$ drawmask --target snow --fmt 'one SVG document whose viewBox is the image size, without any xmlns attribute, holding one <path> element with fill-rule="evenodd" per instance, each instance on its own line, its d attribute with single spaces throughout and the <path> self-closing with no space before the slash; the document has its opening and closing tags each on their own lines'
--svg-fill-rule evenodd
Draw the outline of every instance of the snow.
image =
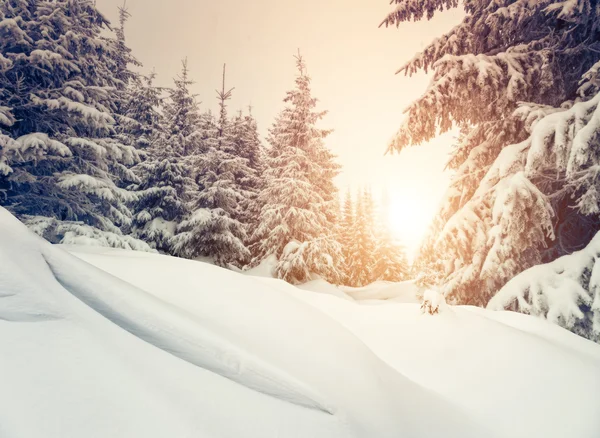
<svg viewBox="0 0 600 438">
<path fill-rule="evenodd" d="M 418 303 L 417 296 L 420 290 L 416 285 L 414 280 L 407 281 L 399 282 L 395 283 L 383 281 L 375 282 L 367 286 L 358 288 L 348 287 L 340 287 L 343 291 L 354 299 L 362 301 L 370 300 L 384 300 L 397 302 Z"/>
<path fill-rule="evenodd" d="M 534 266 L 511 279 L 488 303 L 489 310 L 515 309 L 528 314 L 539 316 L 593 340 L 600 340 L 600 263 L 596 263 L 600 252 L 600 232 L 592 240 L 584 249 L 559 258 L 550 263 Z"/>
<path fill-rule="evenodd" d="M 16 141 L 16 146 L 18 147 L 19 153 L 26 156 L 31 153 L 39 154 L 38 149 L 55 152 L 59 155 L 64 157 L 73 155 L 67 146 L 56 140 L 50 139 L 47 134 L 39 133 L 32 133 L 34 134 L 29 134 L 19 137 Z"/>
<path fill-rule="evenodd" d="M 394 303 L 367 307 L 331 294 L 301 290 L 279 280 L 242 275 L 212 265 L 155 254 L 103 248 L 52 245 L 35 235 L 0 208 L 0 377 L 0 435 L 12 437 L 225 437 L 372 438 L 399 437 L 597 437 L 600 430 L 596 415 L 600 407 L 600 346 L 530 316 L 518 315 L 519 322 L 503 323 L 496 312 L 460 306 L 433 316 L 422 315 L 418 304 Z M 318 280 L 307 288 L 325 287 Z"/>
<path fill-rule="evenodd" d="M 68 245 L 90 246 L 118 248 L 128 250 L 155 252 L 146 242 L 135 238 L 129 235 L 124 235 L 116 228 L 112 231 L 103 231 L 97 228 L 86 225 L 80 222 L 60 221 L 50 217 L 40 216 L 29 216 L 24 218 L 24 222 L 31 231 L 39 235 L 52 242 Z"/>
<path fill-rule="evenodd" d="M 365 304 L 379 304 L 385 302 L 394 302 L 419 303 L 418 297 L 419 289 L 413 280 L 399 282 L 377 281 L 363 287 L 359 287 L 339 286 L 333 285 L 313 274 L 314 279 L 291 289 L 295 290 L 299 289 L 320 294 L 332 295 L 347 300 L 353 300 Z M 249 276 L 271 279 L 275 279 L 275 268 L 278 262 L 275 255 L 270 255 L 257 266 L 246 270 L 242 273 Z"/>
<path fill-rule="evenodd" d="M 322 279 L 316 279 L 300 285 L 299 284 L 298 289 L 315 292 L 323 294 L 333 295 L 333 296 L 347 300 L 354 300 L 351 297 L 338 287 L 329 283 Z"/>
<path fill-rule="evenodd" d="M 173 221 L 167 221 L 160 217 L 158 217 L 151 220 L 145 225 L 145 230 L 153 232 L 159 232 L 169 236 L 173 236 L 176 232 L 176 228 L 177 224 Z M 145 210 L 144 213 L 149 214 Z"/>
<path fill-rule="evenodd" d="M 67 111 L 72 114 L 76 113 L 84 119 L 97 122 L 103 128 L 107 125 L 113 125 L 115 122 L 114 118 L 108 113 L 103 112 L 95 108 L 79 102 L 73 101 L 65 97 L 60 97 L 57 99 L 43 99 L 33 94 L 31 96 L 31 102 L 35 105 L 43 106 L 50 110 L 56 110 L 61 109 Z"/>
<path fill-rule="evenodd" d="M 259 277 L 274 278 L 275 268 L 278 262 L 277 258 L 273 253 L 260 262 L 258 265 L 245 271 L 245 274 L 250 276 Z"/>
<path fill-rule="evenodd" d="M 421 305 L 421 309 L 424 314 L 435 315 L 444 312 L 450 311 L 445 300 L 444 295 L 440 291 L 433 289 L 429 289 L 424 292 L 423 301 Z"/>
</svg>

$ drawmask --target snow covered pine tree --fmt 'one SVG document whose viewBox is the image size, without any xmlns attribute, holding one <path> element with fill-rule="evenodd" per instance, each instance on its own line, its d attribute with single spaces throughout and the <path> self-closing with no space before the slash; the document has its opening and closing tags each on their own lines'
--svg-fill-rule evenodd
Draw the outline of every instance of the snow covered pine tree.
<svg viewBox="0 0 600 438">
<path fill-rule="evenodd" d="M 343 257 L 340 244 L 334 234 L 335 230 L 337 190 L 332 180 L 338 172 L 339 167 L 334 161 L 334 157 L 322 141 L 330 132 L 317 128 L 316 124 L 326 113 L 314 111 L 317 100 L 311 96 L 310 78 L 307 74 L 304 61 L 299 54 L 295 59 L 299 73 L 296 79 L 296 87 L 288 93 L 284 101 L 287 105 L 277 118 L 271 129 L 268 140 L 270 145 L 266 152 L 265 186 L 259 197 L 262 204 L 259 225 L 254 234 L 256 256 L 253 262 L 254 266 L 273 254 L 278 260 L 274 273 L 277 277 L 292 283 L 301 283 L 309 280 L 312 274 L 320 275 L 332 283 L 339 283 L 342 277 Z"/>
<path fill-rule="evenodd" d="M 372 270 L 372 275 L 373 281 L 387 281 L 396 282 L 405 280 L 409 278 L 410 268 L 408 260 L 404 248 L 394 236 L 390 229 L 389 222 L 389 196 L 385 191 L 376 217 L 374 231 L 375 236 L 374 263 Z"/>
<path fill-rule="evenodd" d="M 447 298 L 457 302 L 483 305 L 512 277 L 529 267 L 584 247 L 600 227 L 598 198 L 600 154 L 599 62 L 600 56 L 600 3 L 589 0 L 491 1 L 470 0 L 460 3 L 466 13 L 464 20 L 447 34 L 433 42 L 399 70 L 411 75 L 418 70 L 434 70 L 432 81 L 424 95 L 406 109 L 407 117 L 389 148 L 397 152 L 406 146 L 423 142 L 454 127 L 459 127 L 462 133 L 447 166 L 456 171 L 427 250 L 420 255 L 436 274 L 426 276 L 441 285 Z M 394 0 L 395 8 L 381 25 L 399 25 L 405 21 L 430 18 L 441 9 L 459 7 L 457 0 Z"/>
<path fill-rule="evenodd" d="M 351 191 L 352 190 L 348 189 L 342 207 L 342 215 L 339 226 L 339 240 L 341 245 L 344 258 L 344 275 L 343 284 L 350 286 L 354 286 L 352 279 L 352 267 L 351 265 L 353 245 L 355 241 L 355 229 L 356 221 L 354 204 Z"/>
<path fill-rule="evenodd" d="M 353 236 L 350 243 L 349 260 L 347 261 L 349 277 L 349 284 L 356 287 L 364 286 L 371 283 L 374 279 L 372 270 L 375 264 L 375 257 L 376 241 L 374 231 L 374 213 L 373 208 L 374 204 L 370 192 L 366 190 L 358 190 L 356 198 L 356 204 Z"/>
<path fill-rule="evenodd" d="M 136 199 L 134 194 L 122 187 L 137 180 L 130 167 L 140 160 L 135 147 L 121 143 L 116 133 L 117 103 L 122 101 L 123 93 L 132 76 L 121 51 L 124 43 L 111 36 L 102 34 L 109 24 L 90 0 L 24 1 L 0 1 L 0 100 L 1 188 L 4 194 L 0 202 L 31 225 L 38 232 L 54 242 L 93 239 L 99 244 L 110 244 L 126 248 L 149 249 L 147 245 L 123 235 L 121 230 L 129 227 L 132 216 L 126 204 Z"/>
<path fill-rule="evenodd" d="M 252 174 L 252 170 L 247 167 L 247 160 L 236 155 L 236 147 L 232 133 L 232 126 L 227 116 L 226 101 L 230 98 L 232 89 L 225 92 L 225 67 L 224 65 L 222 90 L 216 92 L 221 107 L 215 135 L 208 138 L 208 150 L 194 158 L 194 167 L 199 169 L 197 180 L 199 191 L 194 198 L 191 215 L 178 226 L 175 249 L 177 254 L 188 258 L 207 257 L 223 267 L 229 264 L 240 266 L 251 256 L 245 245 L 246 237 L 246 226 L 239 220 L 243 216 L 240 211 L 242 203 L 247 196 L 245 191 L 235 176 Z"/>
<path fill-rule="evenodd" d="M 241 188 L 244 190 L 244 198 L 239 205 L 238 219 L 246 225 L 249 230 L 254 230 L 258 225 L 261 204 L 258 196 L 263 187 L 264 157 L 264 147 L 261 141 L 256 121 L 252 115 L 251 110 L 249 106 L 249 113 L 243 117 L 241 112 L 232 120 L 232 134 L 234 146 L 234 155 L 247 161 L 246 165 L 238 168 L 235 175 L 236 180 Z M 246 246 L 250 247 L 252 243 L 251 237 L 252 233 L 248 231 L 247 235 Z"/>
<path fill-rule="evenodd" d="M 148 155 L 147 160 L 140 164 L 134 169 L 141 182 L 135 188 L 138 192 L 138 199 L 134 206 L 134 235 L 150 243 L 152 247 L 169 254 L 175 254 L 175 240 L 176 228 L 190 213 L 190 203 L 197 190 L 197 186 L 191 176 L 191 156 L 202 147 L 202 133 L 200 129 L 200 118 L 197 101 L 188 88 L 194 83 L 190 80 L 186 59 L 182 63 L 182 72 L 174 81 L 174 87 L 170 89 L 168 98 L 163 106 L 162 117 L 163 127 L 150 132 Z M 150 93 L 150 98 L 158 98 L 154 93 Z M 153 106 L 150 101 L 145 106 Z"/>
</svg>

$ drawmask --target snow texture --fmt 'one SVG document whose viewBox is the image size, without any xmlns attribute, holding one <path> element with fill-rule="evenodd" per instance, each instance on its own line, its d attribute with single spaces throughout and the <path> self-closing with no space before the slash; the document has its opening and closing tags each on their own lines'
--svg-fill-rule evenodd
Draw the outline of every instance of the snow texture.
<svg viewBox="0 0 600 438">
<path fill-rule="evenodd" d="M 508 282 L 488 304 L 488 309 L 501 310 L 506 308 L 541 317 L 594 341 L 600 342 L 600 264 L 598 260 L 600 256 L 600 232 L 585 249 L 557 259 L 550 263 L 535 266 L 523 272 Z"/>
<path fill-rule="evenodd" d="M 486 437 L 595 438 L 600 430 L 596 414 L 600 406 L 596 388 L 600 387 L 600 347 L 543 321 L 521 315 L 504 324 L 496 313 L 463 306 L 430 318 L 420 314 L 418 303 L 364 306 L 326 294 L 303 291 L 279 280 L 247 277 L 212 265 L 154 254 L 103 248 L 54 246 L 31 233 L 11 215 L 0 208 L 0 342 L 1 354 L 0 432 L 14 438 L 125 437 L 326 437 Z"/>
</svg>

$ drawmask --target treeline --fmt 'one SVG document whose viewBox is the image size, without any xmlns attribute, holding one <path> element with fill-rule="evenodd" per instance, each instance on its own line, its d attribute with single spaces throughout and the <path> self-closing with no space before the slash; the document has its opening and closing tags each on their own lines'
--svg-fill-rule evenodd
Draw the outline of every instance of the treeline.
<svg viewBox="0 0 600 438">
<path fill-rule="evenodd" d="M 401 281 L 409 278 L 410 268 L 403 246 L 395 240 L 388 225 L 388 199 L 384 196 L 378 211 L 370 190 L 363 189 L 357 191 L 354 198 L 349 190 L 346 195 L 341 209 L 340 228 L 340 240 L 342 244 L 345 263 L 345 284 L 356 287 L 364 286 L 375 281 Z"/>
<path fill-rule="evenodd" d="M 154 86 L 154 76 L 137 73 L 140 65 L 126 44 L 124 29 L 129 13 L 121 8 L 119 24 L 114 30 L 90 0 L 61 0 L 34 2 L 18 1 L 0 2 L 0 190 L 0 202 L 38 233 L 54 243 L 82 243 L 141 250 L 152 250 L 187 258 L 208 258 L 221 266 L 252 267 L 275 255 L 274 275 L 293 283 L 305 282 L 315 273 L 334 283 L 364 284 L 366 276 L 352 271 L 364 265 L 356 260 L 367 247 L 353 247 L 348 263 L 343 256 L 351 244 L 341 240 L 339 230 L 338 192 L 333 181 L 340 168 L 323 141 L 330 131 L 316 127 L 325 112 L 317 111 L 304 61 L 299 54 L 296 58 L 298 70 L 294 88 L 284 97 L 284 106 L 269 131 L 266 146 L 262 142 L 251 111 L 230 114 L 227 104 L 234 90 L 226 88 L 224 66 L 223 81 L 217 94 L 219 113 L 202 110 L 190 89 L 193 83 L 185 60 L 180 73 L 168 90 Z M 379 272 L 393 272 L 395 267 L 379 266 Z M 357 230 L 364 226 L 359 220 L 351 226 Z"/>
</svg>

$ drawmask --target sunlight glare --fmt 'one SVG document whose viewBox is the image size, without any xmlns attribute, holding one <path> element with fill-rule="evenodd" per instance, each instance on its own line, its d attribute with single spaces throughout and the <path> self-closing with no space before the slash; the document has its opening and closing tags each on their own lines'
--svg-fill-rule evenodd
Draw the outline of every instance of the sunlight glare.
<svg viewBox="0 0 600 438">
<path fill-rule="evenodd" d="M 408 257 L 412 261 L 416 255 L 422 241 L 425 236 L 436 211 L 435 204 L 426 199 L 421 199 L 412 193 L 395 193 L 391 196 L 388 217 L 389 225 L 394 235 L 405 248 Z"/>
</svg>

